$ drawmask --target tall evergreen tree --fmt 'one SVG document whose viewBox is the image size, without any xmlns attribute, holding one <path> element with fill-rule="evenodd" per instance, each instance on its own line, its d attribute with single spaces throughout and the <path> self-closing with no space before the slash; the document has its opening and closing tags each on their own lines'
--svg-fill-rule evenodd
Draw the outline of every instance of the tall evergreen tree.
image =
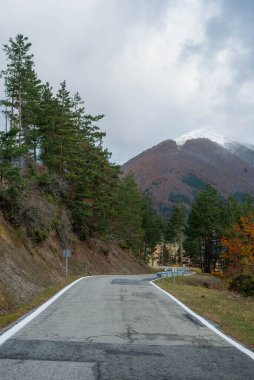
<svg viewBox="0 0 254 380">
<path fill-rule="evenodd" d="M 37 141 L 37 133 L 36 128 L 40 98 L 40 91 L 41 87 L 40 82 L 34 69 L 33 55 L 30 52 L 31 44 L 28 40 L 28 38 L 20 34 L 18 34 L 15 39 L 9 38 L 9 44 L 4 45 L 4 49 L 7 59 L 7 68 L 0 73 L 3 75 L 5 82 L 5 91 L 7 98 L 4 102 L 9 111 L 7 112 L 10 120 L 10 129 L 17 122 L 19 129 L 19 144 L 25 143 L 28 151 L 32 151 L 33 156 L 36 158 Z"/>
<path fill-rule="evenodd" d="M 115 226 L 115 231 L 119 239 L 126 243 L 126 246 L 132 249 L 134 252 L 139 253 L 142 248 L 143 241 L 144 235 L 144 231 L 142 227 L 142 196 L 134 180 L 132 175 L 128 175 L 122 179 L 119 187 L 118 192 L 116 208 L 117 212 L 114 224 Z"/>
<path fill-rule="evenodd" d="M 146 193 L 143 197 L 142 218 L 142 227 L 144 231 L 144 235 L 143 239 L 144 245 L 144 259 L 146 262 L 150 254 L 151 254 L 155 247 L 161 240 L 164 224 L 162 219 L 156 213 L 152 206 L 151 199 Z"/>
<path fill-rule="evenodd" d="M 18 127 L 13 127 L 10 131 L 6 132 L 0 132 L 0 189 L 4 189 L 8 188 L 19 175 L 19 170 L 17 167 L 17 160 L 19 156 L 22 152 L 22 148 L 18 144 Z"/>
<path fill-rule="evenodd" d="M 222 235 L 224 226 L 223 213 L 224 205 L 222 199 L 215 189 L 208 184 L 197 196 L 192 206 L 188 222 L 187 235 L 189 239 L 194 240 L 199 239 L 200 245 L 200 252 L 202 260 L 202 267 L 205 273 L 211 273 L 212 263 L 215 262 L 218 256 L 218 243 L 219 239 Z"/>
<path fill-rule="evenodd" d="M 18 159 L 23 153 L 22 148 L 19 144 L 18 139 L 19 131 L 17 127 L 13 127 L 10 131 L 4 132 L 0 132 L 0 207 L 6 214 L 9 217 L 13 220 L 13 216 L 15 215 L 17 211 L 15 208 L 15 201 L 23 185 L 23 180 L 21 176 L 20 170 L 17 166 Z"/>
<path fill-rule="evenodd" d="M 245 196 L 242 205 L 242 211 L 241 216 L 245 216 L 246 217 L 250 215 L 250 214 L 254 214 L 254 197 L 249 194 Z"/>
<path fill-rule="evenodd" d="M 170 219 L 166 225 L 165 232 L 165 237 L 166 241 L 168 241 L 172 243 L 174 242 L 178 242 L 179 244 L 180 256 L 180 261 L 182 265 L 183 263 L 183 244 L 185 233 L 186 221 L 185 214 L 183 206 L 182 206 L 178 204 L 177 205 L 173 207 Z"/>
<path fill-rule="evenodd" d="M 224 218 L 223 218 L 225 226 L 225 229 L 229 228 L 238 222 L 243 214 L 243 206 L 236 198 L 231 195 L 230 195 L 226 201 L 225 203 L 224 212 Z"/>
</svg>

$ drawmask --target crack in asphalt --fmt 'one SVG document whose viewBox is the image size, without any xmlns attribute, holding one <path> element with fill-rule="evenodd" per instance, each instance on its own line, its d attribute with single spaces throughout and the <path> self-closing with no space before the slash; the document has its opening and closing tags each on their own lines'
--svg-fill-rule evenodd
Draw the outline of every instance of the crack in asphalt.
<svg viewBox="0 0 254 380">
<path fill-rule="evenodd" d="M 125 344 L 54 341 L 26 340 L 10 339 L 0 348 L 0 359 L 25 361 L 66 362 L 77 362 L 95 364 L 94 371 L 94 378 L 100 380 L 111 380 L 170 379 L 174 379 L 213 380 L 214 378 L 232 380 L 238 380 L 242 378 L 243 367 L 245 375 L 244 380 L 248 380 L 253 378 L 253 363 L 244 355 L 240 353 L 241 357 L 240 361 L 241 365 L 237 365 L 238 354 L 233 347 L 196 346 L 176 345 L 169 346 L 165 345 L 155 345 L 126 343 Z M 188 367 L 190 357 L 195 365 Z M 129 328 L 128 333 L 135 334 L 133 329 Z M 0 376 L 1 374 L 1 363 L 0 365 Z M 233 365 L 234 371 L 231 370 Z M 217 372 L 219 367 L 220 373 Z"/>
</svg>

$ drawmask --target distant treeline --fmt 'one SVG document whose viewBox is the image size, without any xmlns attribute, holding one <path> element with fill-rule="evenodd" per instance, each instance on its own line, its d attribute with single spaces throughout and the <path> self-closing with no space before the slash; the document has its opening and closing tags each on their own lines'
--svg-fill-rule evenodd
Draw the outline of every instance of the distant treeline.
<svg viewBox="0 0 254 380">
<path fill-rule="evenodd" d="M 242 292 L 245 295 L 254 295 L 254 206 L 253 199 L 250 195 L 245 197 L 242 202 L 230 195 L 226 200 L 211 186 L 207 185 L 197 195 L 192 205 L 188 216 L 181 204 L 177 204 L 172 210 L 171 215 L 165 227 L 164 234 L 164 242 L 179 242 L 179 261 L 183 260 L 183 248 L 184 250 L 184 255 L 194 262 L 199 262 L 203 272 L 210 273 L 219 269 L 223 272 L 218 271 L 227 279 L 227 285 L 230 289 Z"/>
<path fill-rule="evenodd" d="M 97 125 L 104 115 L 93 116 L 86 112 L 82 99 L 78 92 L 73 95 L 68 91 L 65 80 L 61 83 L 58 91 L 54 93 L 49 83 L 43 84 L 36 73 L 30 41 L 20 33 L 14 39 L 10 38 L 8 43 L 3 48 L 6 55 L 6 68 L 1 73 L 4 82 L 5 98 L 0 102 L 5 121 L 0 134 L 0 207 L 11 222 L 26 229 L 31 238 L 38 241 L 45 240 L 51 233 L 57 233 L 64 244 L 71 244 L 74 235 L 84 239 L 97 234 L 117 241 L 123 246 L 144 257 L 160 239 L 161 221 L 152 208 L 150 198 L 141 194 L 131 175 L 120 179 L 120 167 L 110 162 L 110 153 L 103 146 L 104 134 Z"/>
</svg>

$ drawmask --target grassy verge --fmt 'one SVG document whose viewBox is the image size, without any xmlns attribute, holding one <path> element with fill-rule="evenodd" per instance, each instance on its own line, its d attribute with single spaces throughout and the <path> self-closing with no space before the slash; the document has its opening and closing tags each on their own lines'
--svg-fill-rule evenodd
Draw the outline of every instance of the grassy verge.
<svg viewBox="0 0 254 380">
<path fill-rule="evenodd" d="M 58 284 L 47 289 L 33 298 L 33 299 L 10 311 L 0 315 L 0 330 L 14 322 L 32 310 L 38 307 L 52 297 L 59 291 L 66 286 L 77 279 L 84 276 L 72 276 L 62 280 L 62 281 Z"/>
<path fill-rule="evenodd" d="M 222 280 L 210 275 L 196 273 L 195 275 L 186 277 L 178 277 L 175 285 L 170 277 L 156 282 L 161 288 L 167 291 L 176 297 L 193 310 L 204 317 L 212 321 L 216 322 L 223 331 L 237 340 L 243 343 L 250 348 L 254 349 L 254 297 L 247 298 L 231 293 L 224 288 Z"/>
</svg>

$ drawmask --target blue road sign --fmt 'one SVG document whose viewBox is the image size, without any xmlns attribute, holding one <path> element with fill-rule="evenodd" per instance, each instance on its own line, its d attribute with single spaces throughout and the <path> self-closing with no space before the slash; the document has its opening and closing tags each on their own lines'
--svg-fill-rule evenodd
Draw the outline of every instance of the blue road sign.
<svg viewBox="0 0 254 380">
<path fill-rule="evenodd" d="M 67 249 L 65 250 L 63 250 L 63 256 L 66 257 L 70 257 L 71 255 L 71 250 Z"/>
</svg>

